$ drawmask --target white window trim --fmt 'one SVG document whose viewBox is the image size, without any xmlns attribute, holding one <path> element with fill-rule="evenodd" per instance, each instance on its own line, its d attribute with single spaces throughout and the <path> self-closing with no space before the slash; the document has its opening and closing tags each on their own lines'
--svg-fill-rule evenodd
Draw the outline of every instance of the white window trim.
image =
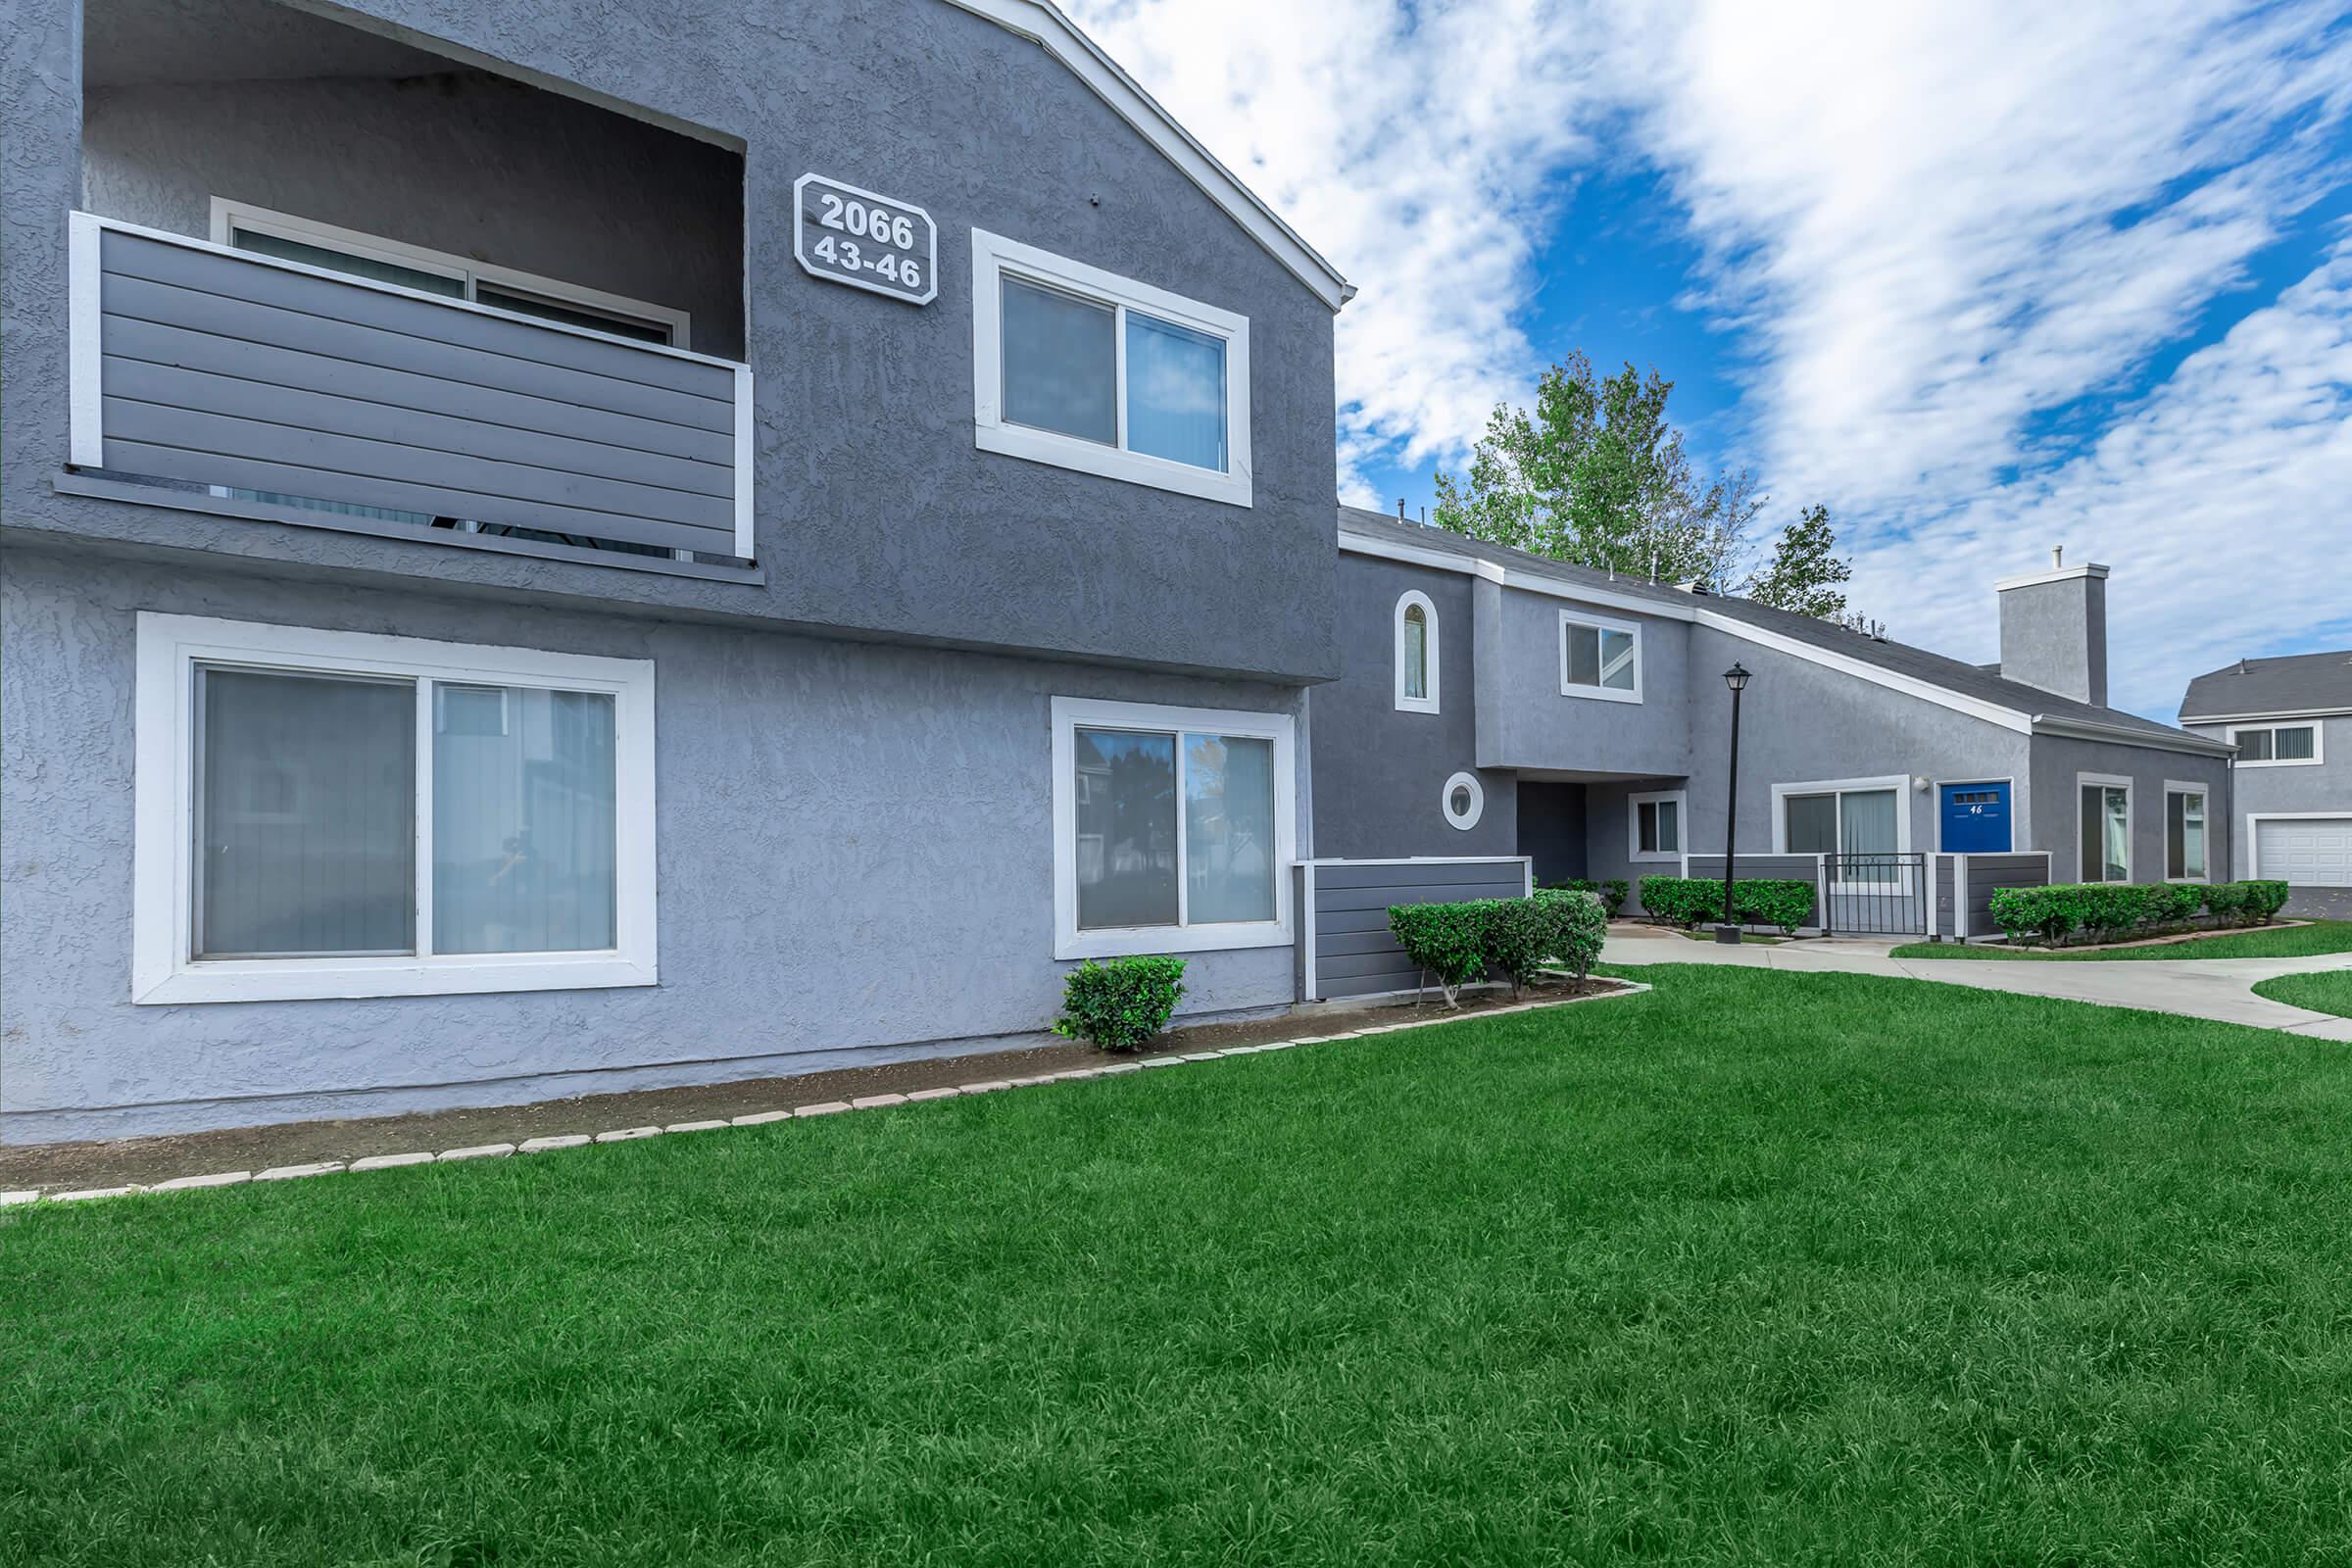
<svg viewBox="0 0 2352 1568">
<path fill-rule="evenodd" d="M 2239 768 L 2294 767 L 2324 765 L 2326 724 L 2317 718 L 2228 726 L 2227 738 L 2233 747 L 2242 731 L 2275 731 L 2281 728 L 2310 728 L 2313 734 L 2313 756 L 2307 759 L 2286 759 L 2248 760 L 2241 757 L 2234 760 L 2232 765 Z M 2276 750 L 2275 734 L 2272 747 Z"/>
<path fill-rule="evenodd" d="M 1400 711 L 1436 714 L 1441 711 L 1439 622 L 1438 612 L 1430 597 L 1418 590 L 1409 590 L 1397 599 L 1394 612 L 1394 668 L 1395 708 Z M 1418 608 L 1423 612 L 1425 633 L 1423 651 L 1426 695 L 1418 698 L 1408 696 L 1405 630 L 1407 610 Z"/>
<path fill-rule="evenodd" d="M 1561 696 L 1639 704 L 1642 701 L 1644 652 L 1642 626 L 1638 623 L 1601 616 L 1579 610 L 1564 609 L 1560 612 L 1558 655 Z M 1634 684 L 1630 692 L 1598 685 L 1572 684 L 1569 675 L 1568 633 L 1571 625 L 1627 634 L 1633 639 L 1633 662 Z"/>
<path fill-rule="evenodd" d="M 1185 708 L 1057 696 L 1051 700 L 1051 743 L 1054 941 L 1054 956 L 1058 959 L 1223 951 L 1291 945 L 1294 934 L 1290 867 L 1297 856 L 1296 720 L 1288 713 Z M 1079 930 L 1073 736 L 1079 726 L 1177 735 L 1179 767 L 1177 810 L 1178 918 L 1177 925 Z M 1272 740 L 1275 839 L 1272 858 L 1276 917 L 1270 921 L 1185 924 L 1188 883 L 1181 736 L 1185 731 Z"/>
<path fill-rule="evenodd" d="M 2209 786 L 2200 783 L 2168 779 L 2163 783 L 2166 802 L 2163 822 L 2165 882 L 2184 884 L 2211 884 L 2215 821 Z M 2200 875 L 2174 877 L 2170 875 L 2170 828 L 2171 799 L 2175 796 L 2199 796 L 2204 829 L 2205 869 Z"/>
<path fill-rule="evenodd" d="M 137 673 L 134 727 L 134 878 L 132 1002 L 140 1004 L 461 994 L 648 985 L 658 983 L 655 874 L 655 667 L 652 662 L 144 612 L 137 617 Z M 420 954 L 390 956 L 199 960 L 192 958 L 194 667 L 199 662 L 403 676 L 418 680 L 416 934 Z M 430 680 L 600 692 L 613 696 L 616 751 L 615 947 L 585 953 L 431 955 L 431 704 L 425 695 Z"/>
<path fill-rule="evenodd" d="M 1829 780 L 1777 783 L 1771 787 L 1774 854 L 1788 855 L 1786 797 L 1893 790 L 1897 798 L 1896 825 L 1897 840 L 1893 855 L 1908 855 L 1912 848 L 1911 774 Z M 1893 896 L 1909 892 L 1907 886 L 1842 881 L 1830 884 L 1831 894 L 1883 894 Z M 1842 799 L 1838 802 L 1838 839 L 1842 844 Z M 1907 883 L 1911 868 L 1903 866 L 1902 875 Z"/>
<path fill-rule="evenodd" d="M 2016 831 L 2015 827 L 2017 796 L 2015 776 L 1995 777 L 1973 775 L 1959 778 L 1932 780 L 1930 794 L 1934 813 L 1933 828 L 1936 854 L 1957 853 L 2015 854 Z M 1948 787 L 1964 788 L 1994 784 L 2002 785 L 2005 791 L 2004 801 L 2009 810 L 2010 849 L 2004 851 L 1951 852 L 1946 850 L 1942 841 L 1943 815 L 1943 791 Z"/>
<path fill-rule="evenodd" d="M 215 244 L 232 248 L 235 231 L 266 233 L 449 277 L 466 284 L 466 302 L 474 304 L 474 285 L 480 282 L 546 297 L 559 303 L 658 322 L 670 328 L 669 347 L 682 350 L 691 348 L 691 316 L 686 312 L 401 241 L 217 196 L 211 197 L 210 239 Z M 620 334 L 596 334 L 636 348 L 646 344 Z M 515 315 L 486 303 L 479 308 L 507 315 Z"/>
<path fill-rule="evenodd" d="M 2086 786 L 2121 787 L 2125 792 L 2125 874 L 2120 880 L 2108 881 L 2103 878 L 2097 885 L 2128 885 L 2133 881 L 2133 838 L 2135 831 L 2135 794 L 2132 781 L 2129 776 L 2087 772 L 2077 772 L 2074 792 L 2076 826 L 2073 856 L 2076 860 L 2077 882 L 2081 881 L 2081 832 L 2082 811 L 2082 791 Z M 2105 809 L 2102 797 L 2101 813 Z"/>
<path fill-rule="evenodd" d="M 1246 508 L 1252 506 L 1249 318 L 977 228 L 972 229 L 975 439 L 977 449 Z M 1132 309 L 1225 341 L 1227 471 L 1221 472 L 1126 450 L 1126 346 L 1123 322 L 1114 322 L 1116 445 L 1105 445 L 1055 432 L 1010 423 L 1003 417 L 1002 277 L 1007 273 L 1108 305 Z"/>
<path fill-rule="evenodd" d="M 1485 802 L 1485 793 L 1482 782 L 1474 772 L 1458 771 L 1448 777 L 1442 789 L 1440 799 L 1441 810 L 1448 824 L 1456 830 L 1468 831 L 1474 828 L 1482 818 Z M 1465 811 L 1457 814 L 1452 806 L 1452 797 L 1456 789 L 1467 787 L 1471 803 Z"/>
<path fill-rule="evenodd" d="M 1687 790 L 1635 793 L 1628 796 L 1629 861 L 1641 862 L 1680 861 L 1687 853 L 1689 808 Z M 1642 851 L 1640 847 L 1639 821 L 1641 805 L 1672 803 L 1677 806 L 1677 845 L 1673 851 Z"/>
</svg>

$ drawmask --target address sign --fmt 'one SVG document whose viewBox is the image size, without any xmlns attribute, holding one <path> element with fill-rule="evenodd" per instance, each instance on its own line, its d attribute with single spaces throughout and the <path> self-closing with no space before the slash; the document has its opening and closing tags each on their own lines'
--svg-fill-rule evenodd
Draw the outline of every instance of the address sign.
<svg viewBox="0 0 2352 1568">
<path fill-rule="evenodd" d="M 921 306 L 936 297 L 937 243 L 935 222 L 924 209 L 810 172 L 795 181 L 796 259 L 810 274 Z"/>
</svg>

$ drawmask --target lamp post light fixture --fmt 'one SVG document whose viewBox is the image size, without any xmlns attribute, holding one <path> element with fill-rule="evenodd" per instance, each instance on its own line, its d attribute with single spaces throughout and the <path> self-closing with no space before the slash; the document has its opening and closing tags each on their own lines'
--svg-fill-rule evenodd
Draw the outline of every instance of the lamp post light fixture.
<svg viewBox="0 0 2352 1568">
<path fill-rule="evenodd" d="M 1736 850 L 1740 719 L 1741 695 L 1752 676 L 1740 663 L 1736 663 L 1723 675 L 1732 695 L 1732 711 L 1729 790 L 1727 796 L 1725 866 L 1725 900 L 1722 923 L 1715 929 L 1718 944 L 1736 945 L 1741 943 L 1741 931 L 1735 912 Z"/>
</svg>

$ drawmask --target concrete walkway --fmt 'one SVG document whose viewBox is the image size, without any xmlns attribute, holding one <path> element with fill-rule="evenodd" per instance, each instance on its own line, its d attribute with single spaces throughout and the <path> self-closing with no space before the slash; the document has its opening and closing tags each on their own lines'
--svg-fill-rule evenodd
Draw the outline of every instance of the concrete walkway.
<svg viewBox="0 0 2352 1568">
<path fill-rule="evenodd" d="M 1792 971 L 1879 974 L 2184 1015 L 2281 1030 L 2311 1038 L 2352 1041 L 2352 1019 L 2316 1012 L 2255 996 L 2250 989 L 2256 982 L 2286 974 L 2352 968 L 2352 953 L 2300 957 L 2177 960 L 2069 961 L 1938 959 L 1898 960 L 1890 956 L 1891 942 L 1838 938 L 1766 945 L 1722 946 L 1648 927 L 1612 925 L 1600 959 L 1609 964 L 1718 963 Z"/>
</svg>

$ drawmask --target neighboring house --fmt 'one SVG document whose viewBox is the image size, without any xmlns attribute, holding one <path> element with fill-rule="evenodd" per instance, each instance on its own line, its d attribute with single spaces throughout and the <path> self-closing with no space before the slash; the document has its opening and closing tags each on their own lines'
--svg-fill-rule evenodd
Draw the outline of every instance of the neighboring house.
<svg viewBox="0 0 2352 1568">
<path fill-rule="evenodd" d="M 1723 675 L 1735 662 L 1752 674 L 1742 698 L 1738 832 L 1743 873 L 1814 875 L 1828 855 L 1834 885 L 1858 894 L 1886 889 L 1867 911 L 1876 919 L 1925 872 L 1917 855 L 2047 856 L 2049 881 L 2224 880 L 2230 876 L 2228 746 L 2106 707 L 2105 565 L 2069 566 L 1997 583 L 2003 661 L 1988 669 L 1731 597 L 1704 595 L 1569 564 L 1356 510 L 1341 510 L 1337 623 L 1343 678 L 1312 694 L 1317 853 L 1328 857 L 1529 855 L 1539 881 L 1721 870 L 1732 700 Z M 1907 918 L 1923 926 L 1934 917 L 1915 903 Z"/>
<path fill-rule="evenodd" d="M 2288 911 L 2352 919 L 2352 650 L 2242 661 L 2192 679 L 2179 713 L 2182 727 L 2234 744 L 2233 807 L 2229 825 L 2236 860 L 2250 875 L 2287 881 L 2292 891 Z"/>
<path fill-rule="evenodd" d="M 960 1051 L 1043 1028 L 1080 956 L 1181 951 L 1192 1015 L 1284 1006 L 1294 999 L 1292 861 L 1306 851 L 1305 690 L 1332 675 L 1333 319 L 1347 283 L 1049 5 L 1023 0 L 820 0 L 749 12 L 722 0 L 360 0 L 332 11 L 227 0 L 19 0 L 5 79 L 5 810 L 0 1140 L 29 1142 L 577 1095 Z"/>
</svg>

